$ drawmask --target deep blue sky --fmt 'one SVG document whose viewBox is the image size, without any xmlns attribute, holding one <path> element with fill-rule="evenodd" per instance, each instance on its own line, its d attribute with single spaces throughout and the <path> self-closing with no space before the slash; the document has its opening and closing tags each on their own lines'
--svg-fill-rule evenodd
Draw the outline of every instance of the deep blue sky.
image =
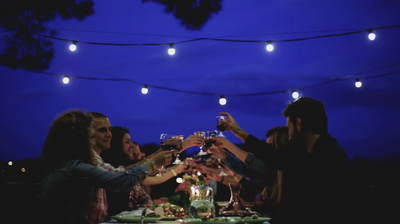
<svg viewBox="0 0 400 224">
<path fill-rule="evenodd" d="M 219 105 L 217 96 L 200 95 L 150 88 L 147 95 L 140 94 L 143 86 L 131 82 L 96 80 L 72 79 L 68 85 L 63 84 L 60 77 L 15 70 L 0 66 L 0 128 L 0 159 L 6 161 L 38 157 L 50 124 L 59 113 L 72 108 L 80 108 L 106 114 L 114 126 L 123 126 L 129 128 L 133 139 L 141 144 L 157 143 L 161 132 L 189 135 L 196 131 L 215 130 L 215 117 L 220 112 L 231 112 L 243 129 L 262 139 L 269 128 L 285 124 L 287 120 L 280 114 L 291 99 L 291 92 L 256 96 L 242 96 L 230 97 L 229 95 L 291 90 L 319 84 L 333 78 L 348 77 L 352 78 L 298 91 L 303 96 L 309 96 L 324 101 L 329 119 L 329 133 L 339 141 L 350 158 L 363 157 L 399 155 L 400 113 L 400 74 L 362 80 L 364 85 L 359 89 L 354 87 L 355 79 L 382 75 L 387 73 L 400 71 L 400 64 L 381 69 L 376 69 L 400 63 L 400 28 L 375 30 L 377 37 L 373 42 L 367 39 L 368 32 L 350 35 L 290 42 L 276 42 L 274 52 L 266 52 L 264 43 L 246 43 L 211 41 L 201 41 L 177 44 L 174 57 L 167 54 L 168 46 L 105 46 L 78 44 L 78 50 L 74 52 L 69 51 L 67 42 L 54 40 L 55 57 L 47 73 L 83 77 L 129 79 L 139 83 L 186 91 L 203 92 L 227 96 L 228 103 L 223 106 Z M 80 22 L 72 20 L 64 21 L 59 19 L 49 23 L 47 27 L 57 29 L 60 38 L 82 41 L 108 43 L 164 43 L 177 42 L 202 37 L 242 40 L 283 40 L 332 34 L 400 24 L 400 2 L 395 0 L 340 0 L 330 1 L 308 0 L 257 0 L 251 1 L 225 0 L 221 11 L 210 19 L 200 31 L 189 31 L 170 14 L 165 13 L 162 5 L 130 0 L 121 0 L 115 3 L 105 0 L 95 0 L 95 14 Z M 231 133 L 226 133 L 230 141 L 240 143 Z M 356 75 L 373 69 L 377 70 Z M 0 30 L 0 35 L 4 35 L 4 30 Z"/>
</svg>

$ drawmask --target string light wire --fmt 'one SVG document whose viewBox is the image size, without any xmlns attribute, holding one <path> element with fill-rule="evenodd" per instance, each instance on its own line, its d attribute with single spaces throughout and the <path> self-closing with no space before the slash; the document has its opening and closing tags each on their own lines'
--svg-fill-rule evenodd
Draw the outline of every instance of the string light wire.
<svg viewBox="0 0 400 224">
<path fill-rule="evenodd" d="M 115 43 L 93 42 L 72 40 L 43 34 L 31 33 L 33 35 L 57 40 L 70 42 L 75 41 L 79 42 L 81 44 L 99 45 L 118 46 L 158 46 L 163 45 L 180 44 L 192 42 L 208 40 L 213 41 L 235 42 L 248 43 L 266 43 L 266 40 L 244 40 L 216 38 L 198 38 L 181 41 L 176 42 L 172 43 L 171 42 L 167 43 Z M 292 39 L 280 40 L 267 40 L 274 42 L 290 42 L 307 40 L 324 38 L 341 36 L 361 33 L 368 32 L 371 30 L 387 29 L 394 28 L 399 28 L 400 25 L 395 25 L 389 26 L 378 27 L 367 29 L 352 31 L 341 33 L 323 35 L 308 37 L 296 38 Z M 20 30 L 2 25 L 1 24 L 0 26 L 9 30 L 13 30 L 17 31 Z"/>
<path fill-rule="evenodd" d="M 200 95 L 215 96 L 219 97 L 223 96 L 226 100 L 226 97 L 244 97 L 251 96 L 270 95 L 284 93 L 291 93 L 294 91 L 298 91 L 312 88 L 332 83 L 337 81 L 348 80 L 354 80 L 354 76 L 366 73 L 393 66 L 400 64 L 400 62 L 397 63 L 368 70 L 369 71 L 359 72 L 354 74 L 341 77 L 337 78 L 331 78 L 323 82 L 307 86 L 294 89 L 274 91 L 254 93 L 238 94 L 220 94 L 182 90 L 160 86 L 146 84 L 135 81 L 130 79 L 118 78 L 100 78 L 94 77 L 72 76 L 68 76 L 69 78 L 91 80 L 116 81 L 133 83 L 142 86 L 151 87 L 151 88 L 183 93 L 193 94 Z M 391 72 L 373 76 L 365 77 L 362 78 L 363 80 L 384 77 L 387 76 L 400 74 L 400 70 L 395 72 Z M 25 70 L 28 71 L 48 75 L 60 77 L 65 77 L 65 75 L 61 75 L 47 72 L 32 70 Z"/>
</svg>

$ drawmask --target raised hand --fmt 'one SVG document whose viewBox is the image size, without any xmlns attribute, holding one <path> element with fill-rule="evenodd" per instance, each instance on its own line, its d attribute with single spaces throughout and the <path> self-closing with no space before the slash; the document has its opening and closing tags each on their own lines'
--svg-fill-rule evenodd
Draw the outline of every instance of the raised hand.
<svg viewBox="0 0 400 224">
<path fill-rule="evenodd" d="M 221 112 L 220 115 L 223 115 L 228 117 L 228 119 L 225 119 L 221 121 L 225 126 L 226 127 L 226 131 L 230 131 L 234 133 L 239 130 L 241 130 L 239 126 L 235 120 L 229 113 L 225 112 Z"/>
<path fill-rule="evenodd" d="M 184 150 L 191 147 L 195 146 L 199 146 L 199 147 L 203 145 L 204 141 L 204 137 L 202 136 L 194 135 L 190 135 L 188 138 L 183 141 L 182 146 L 183 146 L 182 150 Z"/>
<path fill-rule="evenodd" d="M 172 159 L 172 152 L 170 151 L 161 151 L 154 155 L 151 160 L 154 162 L 154 166 L 156 167 L 160 167 L 171 164 Z"/>
<path fill-rule="evenodd" d="M 227 131 L 231 131 L 235 136 L 239 138 L 240 138 L 244 143 L 247 138 L 249 134 L 241 129 L 234 118 L 228 113 L 226 112 L 222 112 L 219 114 L 227 116 L 229 118 L 222 121 L 225 126 Z"/>
</svg>

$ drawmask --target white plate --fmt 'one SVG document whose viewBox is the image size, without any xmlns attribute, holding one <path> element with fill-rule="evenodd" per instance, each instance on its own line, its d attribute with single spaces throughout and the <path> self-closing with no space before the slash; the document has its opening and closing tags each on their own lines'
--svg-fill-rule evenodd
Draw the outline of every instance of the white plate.
<svg viewBox="0 0 400 224">
<path fill-rule="evenodd" d="M 234 218 L 226 217 L 228 220 L 224 221 L 214 221 L 213 219 L 208 221 L 203 221 L 200 219 L 178 219 L 177 221 L 183 224 L 232 224 L 236 223 L 241 220 L 240 219 Z M 215 217 L 219 219 L 224 219 L 225 217 Z"/>
<path fill-rule="evenodd" d="M 111 218 L 113 218 L 119 222 L 139 223 L 141 218 L 140 216 L 136 216 L 122 215 L 116 215 Z M 164 217 L 145 217 L 144 219 L 144 223 L 152 223 L 156 222 Z"/>
<path fill-rule="evenodd" d="M 246 223 L 253 223 L 251 224 L 256 223 L 262 223 L 266 221 L 270 220 L 270 218 L 260 217 L 256 219 L 244 219 L 243 221 Z"/>
<path fill-rule="evenodd" d="M 174 220 L 185 218 L 183 217 L 174 217 L 170 216 L 172 217 L 168 216 L 163 216 L 165 217 L 162 217 L 161 221 L 176 221 Z"/>
</svg>

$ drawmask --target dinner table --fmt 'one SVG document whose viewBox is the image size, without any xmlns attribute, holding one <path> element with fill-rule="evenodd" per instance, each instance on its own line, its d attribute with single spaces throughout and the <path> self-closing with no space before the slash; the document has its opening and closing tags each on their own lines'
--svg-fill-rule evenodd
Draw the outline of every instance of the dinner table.
<svg viewBox="0 0 400 224">
<path fill-rule="evenodd" d="M 145 217 L 143 220 L 145 224 L 268 224 L 269 217 L 258 217 L 257 219 L 243 218 L 238 216 L 234 217 L 215 217 L 217 220 L 211 219 L 207 221 L 202 221 L 199 219 L 192 219 L 185 217 L 166 217 L 160 216 L 162 217 Z M 125 211 L 112 217 L 110 221 L 99 223 L 101 224 L 118 223 L 122 224 L 124 223 L 128 224 L 135 223 L 140 223 L 141 215 L 144 208 L 138 208 L 137 210 L 131 211 Z M 227 202 L 217 202 L 222 208 L 229 203 Z M 145 208 L 150 212 L 152 211 L 148 208 Z"/>
</svg>

